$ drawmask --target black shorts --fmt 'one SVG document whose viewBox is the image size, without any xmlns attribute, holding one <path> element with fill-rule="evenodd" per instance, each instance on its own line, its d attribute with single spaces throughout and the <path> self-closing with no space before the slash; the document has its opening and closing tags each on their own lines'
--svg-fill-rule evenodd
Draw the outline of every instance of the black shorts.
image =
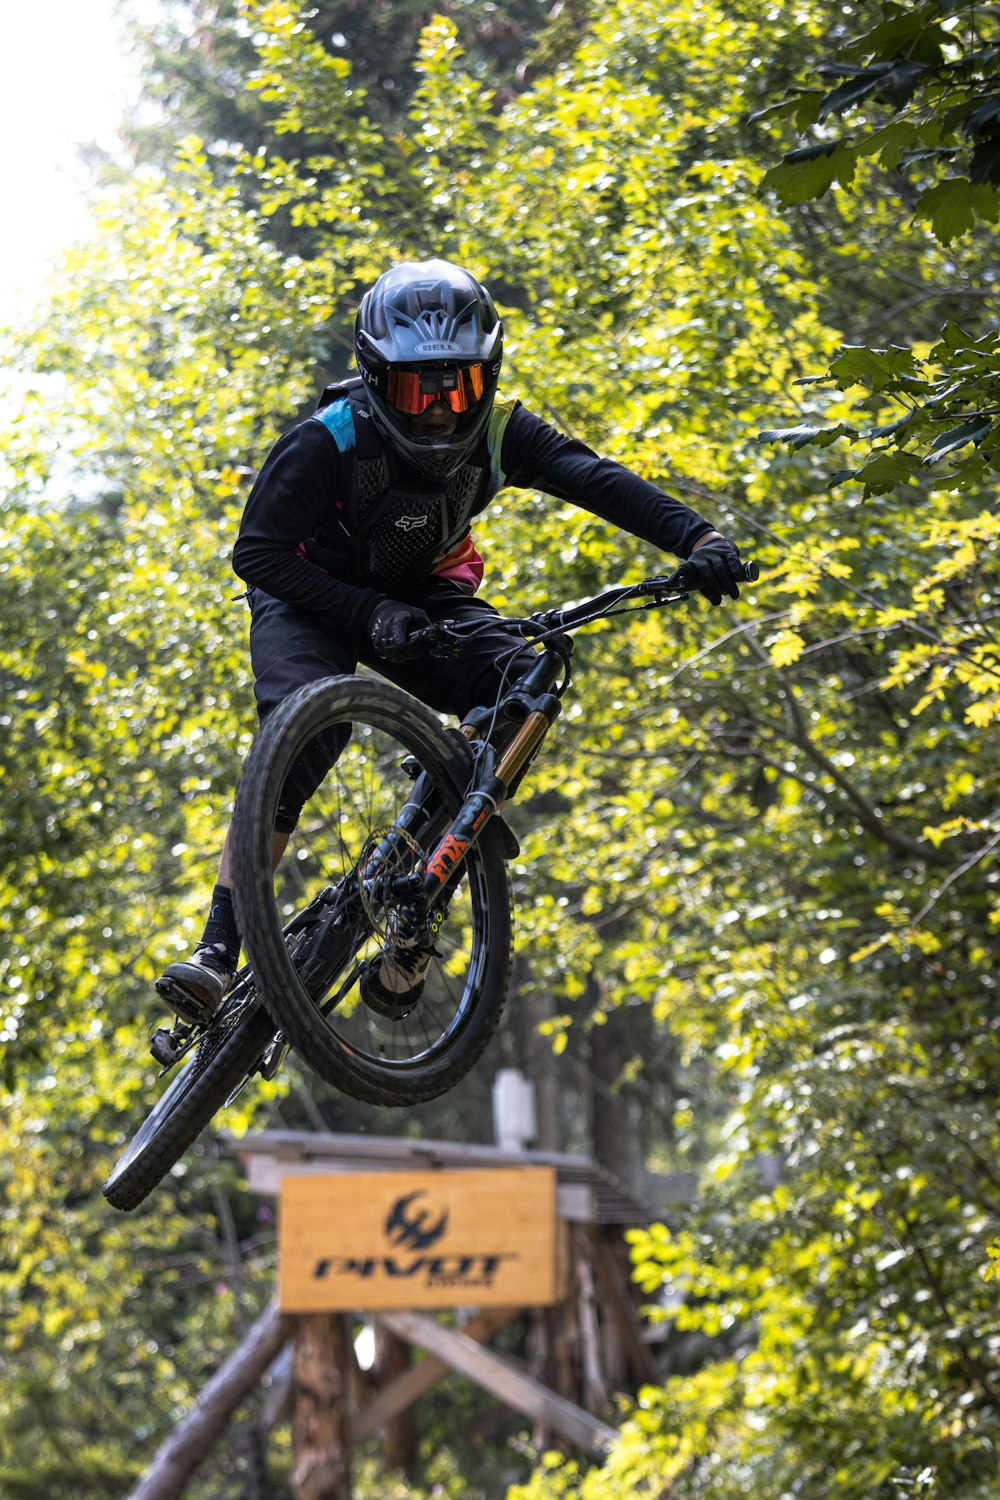
<svg viewBox="0 0 1000 1500">
<path fill-rule="evenodd" d="M 261 723 L 293 691 L 328 676 L 353 673 L 361 661 L 434 709 L 461 718 L 473 709 L 494 702 L 508 668 L 507 683 L 522 675 L 535 659 L 535 652 L 525 644 L 510 658 L 518 640 L 502 629 L 484 630 L 467 643 L 457 657 L 442 659 L 425 656 L 401 663 L 388 663 L 369 649 L 361 651 L 306 613 L 255 588 L 247 593 L 251 609 L 250 650 L 258 713 Z M 291 833 L 305 804 L 343 748 L 344 738 L 320 736 L 307 747 L 288 775 L 276 823 L 277 830 Z M 412 602 L 434 621 L 449 619 L 484 623 L 501 618 L 492 605 L 441 580 Z"/>
</svg>

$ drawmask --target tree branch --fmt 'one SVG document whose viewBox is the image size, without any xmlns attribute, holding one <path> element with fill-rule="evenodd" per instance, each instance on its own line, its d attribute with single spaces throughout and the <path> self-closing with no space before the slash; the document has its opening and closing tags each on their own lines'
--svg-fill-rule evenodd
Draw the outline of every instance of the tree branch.
<svg viewBox="0 0 1000 1500">
<path fill-rule="evenodd" d="M 232 1416 L 265 1372 L 288 1338 L 290 1323 L 280 1312 L 275 1301 L 252 1327 L 247 1337 L 204 1388 L 195 1405 L 161 1444 L 144 1476 L 131 1491 L 128 1500 L 175 1500 L 182 1494 L 191 1475 L 204 1459 Z"/>
<path fill-rule="evenodd" d="M 753 638 L 749 638 L 750 648 L 777 678 L 781 685 L 790 723 L 790 740 L 824 771 L 852 804 L 863 827 L 889 847 L 930 864 L 948 863 L 948 855 L 928 841 L 915 839 L 886 824 L 876 806 L 811 738 L 793 686 L 784 674 L 774 667 L 766 651 Z"/>
</svg>

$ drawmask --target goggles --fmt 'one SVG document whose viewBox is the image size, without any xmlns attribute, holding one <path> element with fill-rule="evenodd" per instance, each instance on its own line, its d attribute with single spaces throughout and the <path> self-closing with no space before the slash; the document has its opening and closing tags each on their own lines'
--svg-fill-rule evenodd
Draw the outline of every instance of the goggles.
<svg viewBox="0 0 1000 1500">
<path fill-rule="evenodd" d="M 464 366 L 450 366 L 421 369 L 402 369 L 391 366 L 386 373 L 385 400 L 395 409 L 408 415 L 418 415 L 437 402 L 441 402 L 456 413 L 465 413 L 481 399 L 484 388 L 484 364 L 477 363 Z"/>
</svg>

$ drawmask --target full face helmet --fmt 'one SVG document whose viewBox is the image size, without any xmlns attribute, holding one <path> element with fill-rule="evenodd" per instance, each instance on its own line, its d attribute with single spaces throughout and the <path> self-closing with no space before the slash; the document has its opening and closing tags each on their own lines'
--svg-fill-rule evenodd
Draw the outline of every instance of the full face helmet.
<svg viewBox="0 0 1000 1500">
<path fill-rule="evenodd" d="M 459 469 L 481 440 L 491 416 L 502 358 L 502 325 L 490 295 L 468 272 L 442 259 L 403 263 L 384 273 L 362 300 L 356 320 L 355 351 L 359 371 L 365 383 L 369 408 L 375 425 L 400 458 L 432 478 L 447 479 Z M 435 402 L 443 402 L 457 417 L 454 433 L 423 434 L 413 420 Z"/>
</svg>

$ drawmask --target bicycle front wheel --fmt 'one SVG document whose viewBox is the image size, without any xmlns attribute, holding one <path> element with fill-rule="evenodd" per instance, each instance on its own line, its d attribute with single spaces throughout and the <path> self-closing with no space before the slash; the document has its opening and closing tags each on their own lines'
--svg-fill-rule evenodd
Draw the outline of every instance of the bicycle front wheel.
<svg viewBox="0 0 1000 1500">
<path fill-rule="evenodd" d="M 112 1207 L 128 1211 L 138 1206 L 178 1161 L 220 1109 L 255 1069 L 275 1034 L 275 1027 L 262 1007 L 249 977 L 233 990 L 187 1060 L 183 1061 L 107 1178 L 102 1191 Z"/>
<path fill-rule="evenodd" d="M 506 996 L 511 962 L 510 894 L 498 828 L 488 824 L 447 890 L 446 915 L 434 934 L 433 952 L 420 997 L 406 1015 L 390 1016 L 366 1002 L 358 982 L 368 960 L 378 960 L 392 914 L 386 901 L 373 892 L 363 873 L 375 847 L 388 837 L 394 844 L 397 874 L 420 873 L 430 847 L 461 803 L 474 764 L 467 742 L 408 694 L 381 679 L 347 676 L 327 679 L 300 689 L 268 717 L 245 764 L 232 827 L 234 891 L 243 937 L 268 1006 L 302 1059 L 327 1082 L 368 1103 L 406 1105 L 428 1100 L 452 1087 L 473 1067 L 497 1027 Z M 347 743 L 307 804 L 286 856 L 272 872 L 271 845 L 275 817 L 289 772 L 303 754 L 314 761 L 319 747 L 340 744 Z M 311 933 L 333 909 L 339 913 L 339 925 L 324 939 L 320 981 L 312 953 L 304 975 Z M 420 770 L 434 783 L 425 818 L 413 819 L 411 793 Z M 411 815 L 399 818 L 408 801 Z"/>
</svg>

